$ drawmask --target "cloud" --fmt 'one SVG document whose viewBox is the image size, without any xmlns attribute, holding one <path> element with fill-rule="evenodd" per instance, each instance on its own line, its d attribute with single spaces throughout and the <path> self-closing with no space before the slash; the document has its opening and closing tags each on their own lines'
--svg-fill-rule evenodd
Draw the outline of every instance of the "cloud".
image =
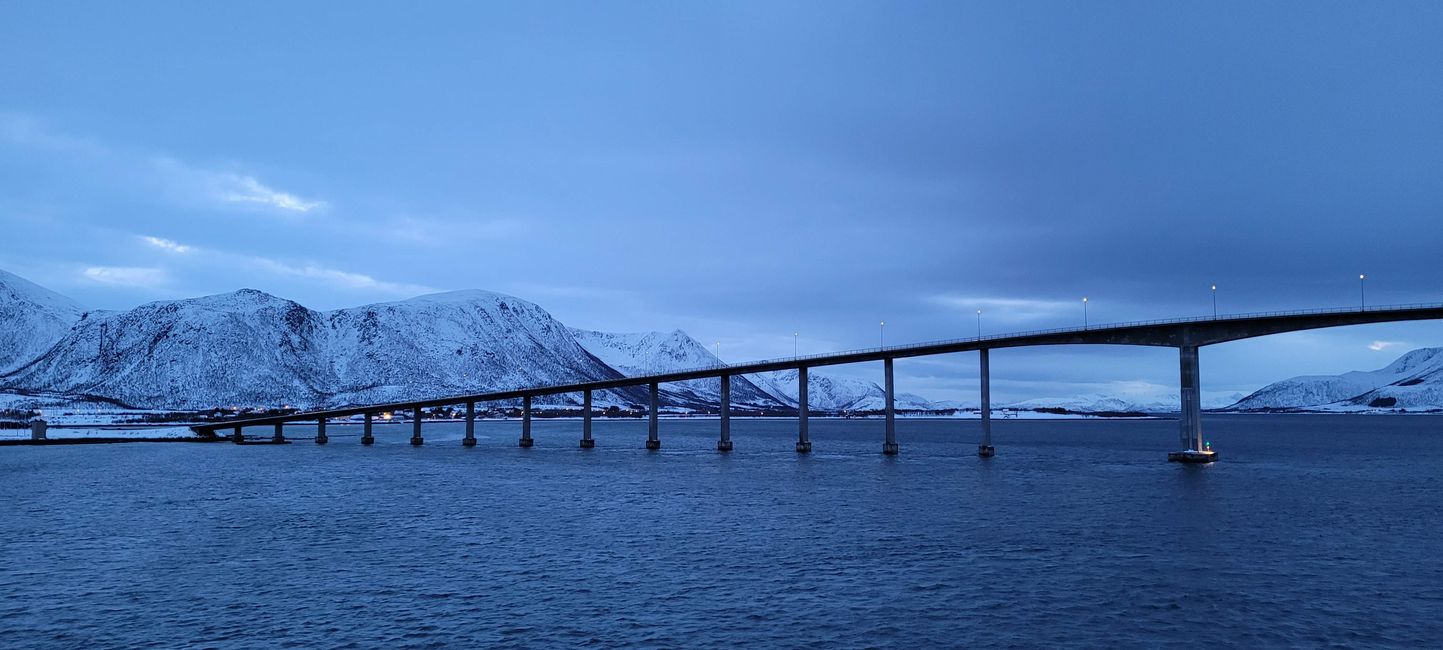
<svg viewBox="0 0 1443 650">
<path fill-rule="evenodd" d="M 219 199 L 226 202 L 259 204 L 291 212 L 306 213 L 327 207 L 327 203 L 323 201 L 303 199 L 295 195 L 273 189 L 261 183 L 253 177 L 230 174 L 220 174 L 219 181 L 230 188 L 217 195 Z"/>
<path fill-rule="evenodd" d="M 188 245 L 181 244 L 174 241 L 162 238 L 150 236 L 141 236 L 141 240 L 157 248 L 171 252 L 182 254 L 191 252 L 195 249 Z"/>
<path fill-rule="evenodd" d="M 81 272 L 82 277 L 90 281 L 102 284 L 151 288 L 168 283 L 169 279 L 168 273 L 164 269 L 151 267 L 119 267 L 94 266 L 85 268 Z"/>
<path fill-rule="evenodd" d="M 1370 350 L 1377 351 L 1381 351 L 1402 345 L 1402 342 L 1388 341 L 1382 341 L 1378 340 L 1372 342 L 1367 346 Z"/>
<path fill-rule="evenodd" d="M 381 280 L 369 275 L 340 270 L 313 263 L 292 263 L 269 257 L 240 254 L 202 248 L 155 236 L 137 236 L 141 241 L 152 247 L 178 254 L 198 253 L 206 261 L 224 266 L 261 270 L 273 274 L 307 279 L 340 289 L 377 291 L 398 296 L 410 296 L 438 292 L 435 288 L 422 285 Z M 162 269 L 108 269 L 112 272 L 107 275 L 105 267 L 94 267 L 85 274 L 93 280 L 118 284 L 133 284 L 129 282 L 118 281 L 124 277 L 133 277 L 138 280 L 144 275 L 134 272 L 150 270 L 164 274 Z M 90 271 L 96 271 L 95 276 L 91 277 Z"/>
<path fill-rule="evenodd" d="M 421 285 L 384 281 L 365 274 L 343 271 L 311 263 L 294 264 L 259 256 L 248 256 L 244 258 L 256 266 L 273 273 L 321 281 L 326 284 L 340 288 L 358 290 L 373 290 L 400 296 L 412 296 L 430 293 L 437 293 L 437 289 Z"/>
<path fill-rule="evenodd" d="M 258 206 L 284 213 L 306 213 L 327 209 L 327 201 L 305 198 L 294 193 L 280 190 L 264 183 L 251 174 L 230 170 L 209 168 L 186 163 L 167 155 L 150 155 L 110 146 L 100 142 L 48 130 L 39 120 L 24 114 L 0 112 L 0 140 L 25 148 L 86 161 L 101 170 L 104 181 L 129 193 L 160 197 L 185 203 L 203 202 L 224 205 L 244 204 Z"/>
<path fill-rule="evenodd" d="M 1081 302 L 978 296 L 951 294 L 929 295 L 924 299 L 928 304 L 940 307 L 964 312 L 975 313 L 978 309 L 982 310 L 984 320 L 994 319 L 1009 322 L 1040 320 L 1054 317 L 1061 313 L 1082 312 Z"/>
</svg>

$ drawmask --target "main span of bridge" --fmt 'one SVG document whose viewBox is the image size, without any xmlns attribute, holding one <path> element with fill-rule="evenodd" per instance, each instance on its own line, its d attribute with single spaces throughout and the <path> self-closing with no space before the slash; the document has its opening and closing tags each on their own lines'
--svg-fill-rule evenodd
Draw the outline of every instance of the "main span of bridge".
<svg viewBox="0 0 1443 650">
<path fill-rule="evenodd" d="M 580 447 L 592 449 L 592 392 L 642 385 L 649 389 L 647 450 L 661 449 L 658 420 L 660 384 L 706 378 L 720 378 L 721 388 L 719 452 L 734 449 L 730 427 L 731 377 L 780 370 L 798 371 L 798 453 L 813 449 L 808 427 L 808 371 L 812 367 L 882 361 L 885 389 L 883 454 L 894 455 L 901 451 L 896 437 L 893 368 L 896 359 L 974 351 L 979 352 L 981 436 L 977 453 L 984 458 L 993 456 L 990 389 L 991 351 L 1008 348 L 1065 345 L 1127 345 L 1178 348 L 1180 385 L 1180 450 L 1169 453 L 1169 460 L 1192 463 L 1212 462 L 1218 457 L 1203 434 L 1201 416 L 1200 349 L 1209 345 L 1293 331 L 1375 323 L 1443 319 L 1443 302 L 1353 309 L 1330 309 L 1177 319 L 1058 329 L 866 349 L 739 364 L 730 364 L 633 377 L 621 377 L 397 403 L 368 405 L 204 424 L 191 427 L 199 433 L 215 436 L 220 429 L 232 429 L 235 441 L 242 442 L 244 426 L 274 426 L 272 442 L 285 442 L 282 426 L 289 422 L 317 422 L 316 443 L 327 443 L 326 420 L 364 414 L 363 444 L 373 443 L 372 422 L 374 414 L 411 411 L 413 423 L 412 445 L 422 445 L 422 409 L 466 404 L 466 446 L 474 446 L 475 406 L 477 402 L 522 400 L 521 447 L 531 447 L 532 399 L 539 396 L 582 393 L 583 429 Z"/>
</svg>

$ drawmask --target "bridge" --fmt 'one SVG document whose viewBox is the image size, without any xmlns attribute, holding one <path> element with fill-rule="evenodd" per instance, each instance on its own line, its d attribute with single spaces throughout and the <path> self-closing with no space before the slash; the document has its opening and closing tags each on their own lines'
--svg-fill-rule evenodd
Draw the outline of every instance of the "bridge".
<svg viewBox="0 0 1443 650">
<path fill-rule="evenodd" d="M 522 399 L 521 447 L 531 447 L 531 407 L 533 398 L 561 394 L 582 395 L 582 448 L 592 448 L 592 398 L 593 392 L 641 385 L 649 388 L 647 449 L 659 450 L 658 396 L 659 384 L 706 378 L 721 379 L 719 451 L 733 450 L 730 427 L 730 381 L 732 376 L 782 370 L 798 370 L 798 452 L 810 452 L 812 445 L 808 430 L 808 369 L 815 367 L 879 361 L 884 362 L 885 418 L 883 454 L 894 455 L 900 451 L 895 432 L 893 367 L 895 359 L 979 351 L 982 437 L 977 453 L 986 458 L 996 454 L 992 442 L 989 353 L 991 349 L 1063 345 L 1127 345 L 1177 348 L 1179 352 L 1180 380 L 1180 441 L 1183 449 L 1169 453 L 1169 460 L 1184 462 L 1213 462 L 1217 454 L 1204 443 L 1201 422 L 1199 349 L 1210 345 L 1280 333 L 1363 324 L 1443 319 L 1443 303 L 1420 304 L 1258 313 L 1122 323 L 1042 330 L 800 356 L 595 381 L 555 384 L 413 401 L 357 406 L 203 424 L 192 427 L 198 434 L 215 436 L 228 428 L 236 442 L 243 442 L 243 428 L 274 426 L 273 442 L 284 442 L 283 425 L 289 422 L 317 422 L 316 443 L 327 443 L 326 420 L 364 415 L 363 444 L 373 443 L 372 424 L 376 413 L 413 411 L 411 445 L 423 445 L 421 409 L 465 405 L 465 446 L 475 446 L 475 406 L 479 402 Z"/>
</svg>

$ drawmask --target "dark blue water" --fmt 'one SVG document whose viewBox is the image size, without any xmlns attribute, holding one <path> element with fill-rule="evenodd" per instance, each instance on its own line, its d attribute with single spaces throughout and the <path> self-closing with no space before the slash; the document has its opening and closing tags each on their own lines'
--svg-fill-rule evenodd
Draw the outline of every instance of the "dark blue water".
<svg viewBox="0 0 1443 650">
<path fill-rule="evenodd" d="M 410 448 L 406 426 L 378 429 L 379 444 L 361 448 L 356 427 L 331 427 L 331 445 L 262 446 L 155 444 L 0 449 L 0 648 L 94 647 L 787 647 L 1166 646 L 1437 647 L 1443 628 L 1443 419 L 1417 417 L 1259 416 L 1207 418 L 1206 427 L 1223 460 L 1212 467 L 1189 467 L 1163 462 L 1177 435 L 1173 421 L 999 421 L 994 460 L 974 457 L 977 422 L 900 420 L 901 457 L 882 457 L 880 421 L 813 421 L 814 454 L 795 454 L 790 421 L 735 421 L 735 453 L 714 452 L 715 421 L 662 421 L 663 451 L 643 451 L 644 423 L 600 421 L 595 451 L 576 450 L 579 422 L 538 422 L 535 449 L 518 449 L 516 422 L 482 423 L 480 447 L 461 449 L 459 424 L 427 425 L 425 447 Z"/>
</svg>

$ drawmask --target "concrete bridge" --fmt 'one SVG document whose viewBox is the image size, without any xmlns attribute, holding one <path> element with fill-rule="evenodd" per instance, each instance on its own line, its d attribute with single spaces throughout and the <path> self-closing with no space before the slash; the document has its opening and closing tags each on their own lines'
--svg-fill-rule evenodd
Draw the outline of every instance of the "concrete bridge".
<svg viewBox="0 0 1443 650">
<path fill-rule="evenodd" d="M 1217 455 L 1205 445 L 1201 427 L 1199 349 L 1209 345 L 1286 332 L 1375 323 L 1443 319 L 1443 302 L 1344 309 L 1324 309 L 1149 321 L 1055 329 L 893 346 L 708 367 L 608 380 L 559 384 L 404 402 L 358 406 L 206 424 L 192 427 L 198 433 L 215 435 L 229 429 L 237 442 L 243 441 L 243 427 L 274 426 L 273 442 L 284 441 L 282 426 L 288 422 L 317 422 L 316 443 L 327 443 L 326 422 L 330 419 L 364 415 L 363 445 L 373 443 L 372 420 L 377 413 L 412 411 L 412 445 L 423 445 L 421 409 L 464 405 L 466 410 L 464 446 L 474 446 L 475 405 L 480 402 L 522 399 L 521 447 L 531 447 L 531 404 L 534 397 L 573 393 L 581 393 L 583 414 L 581 448 L 592 448 L 592 396 L 595 391 L 645 385 L 649 390 L 647 449 L 659 449 L 658 412 L 658 385 L 666 383 L 705 378 L 721 379 L 719 451 L 733 450 L 730 432 L 730 378 L 737 375 L 782 370 L 798 370 L 799 395 L 797 452 L 809 452 L 812 447 L 808 431 L 808 370 L 813 367 L 879 361 L 884 362 L 885 422 L 884 455 L 900 451 L 895 433 L 893 364 L 895 359 L 974 351 L 980 352 L 982 438 L 978 454 L 987 458 L 995 454 L 991 434 L 989 351 L 993 349 L 1053 345 L 1128 345 L 1178 348 L 1180 372 L 1180 451 L 1170 452 L 1169 460 L 1188 462 L 1212 462 Z"/>
</svg>

